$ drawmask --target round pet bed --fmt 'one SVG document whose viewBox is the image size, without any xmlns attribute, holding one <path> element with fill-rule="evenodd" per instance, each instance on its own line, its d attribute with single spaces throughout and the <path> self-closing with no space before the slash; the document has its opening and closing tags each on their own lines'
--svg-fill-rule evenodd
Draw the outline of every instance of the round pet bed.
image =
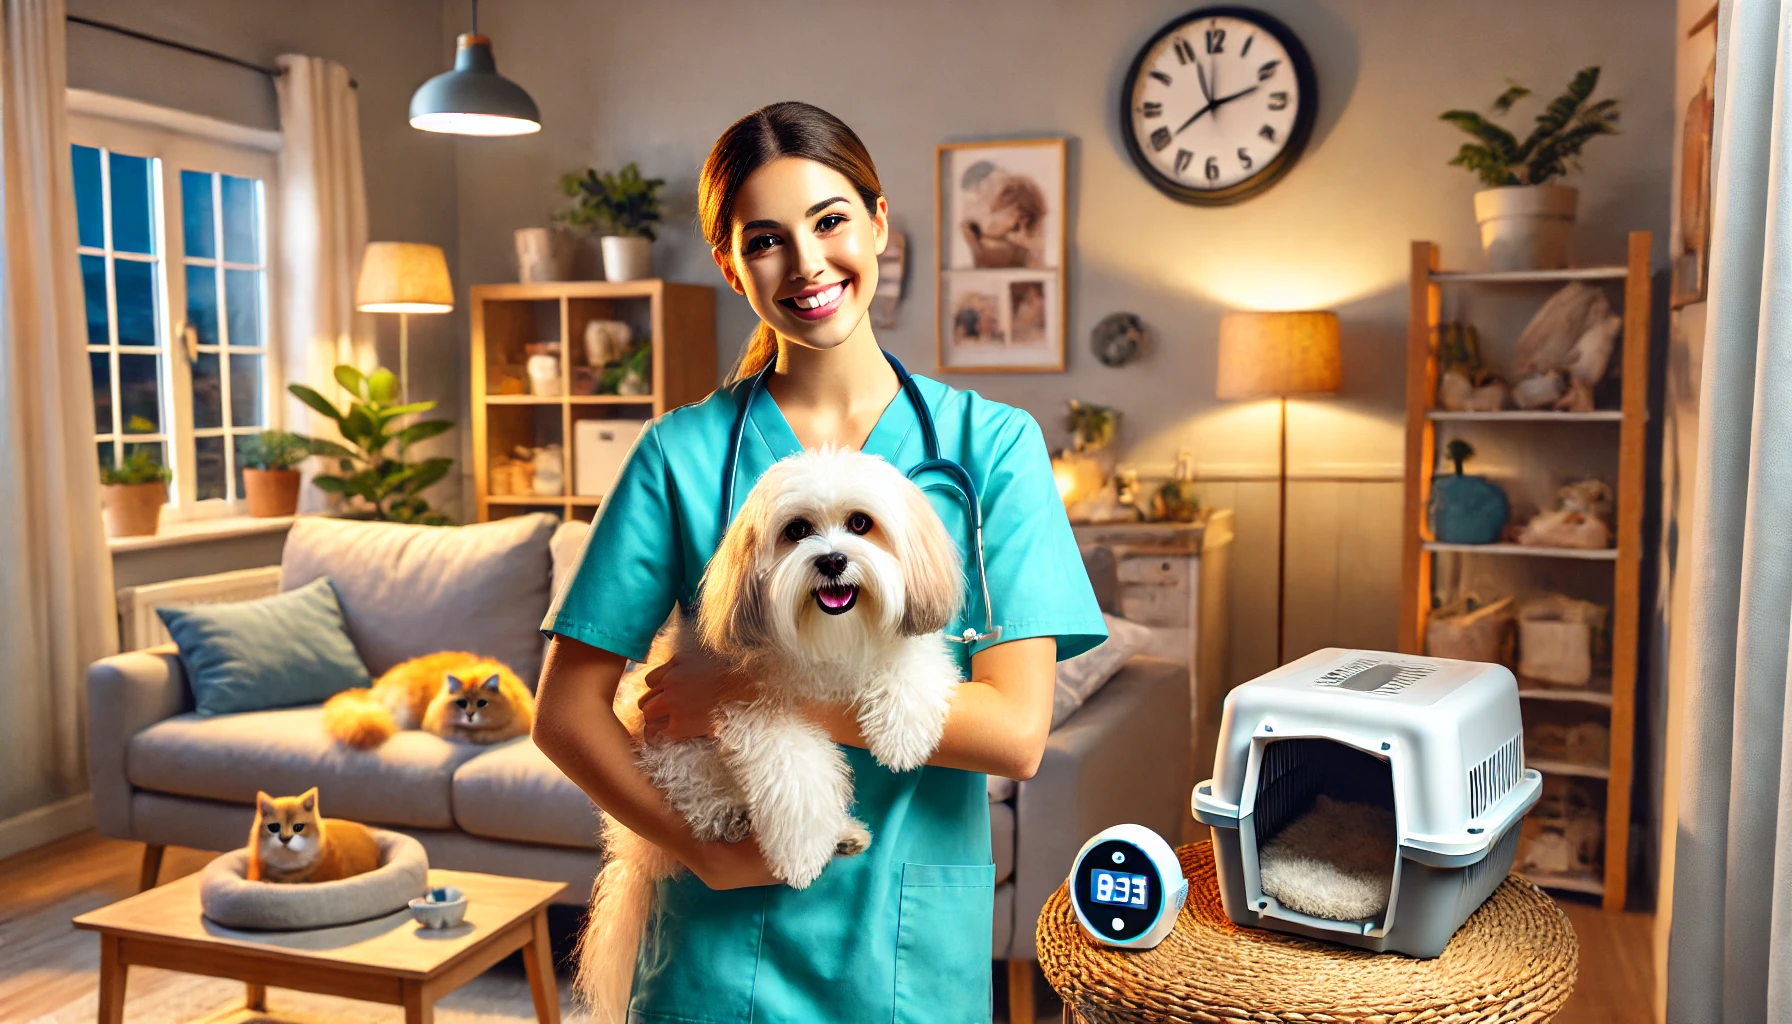
<svg viewBox="0 0 1792 1024">
<path fill-rule="evenodd" d="M 284 884 L 246 880 L 247 850 L 237 849 L 218 856 L 203 871 L 199 901 L 205 917 L 227 927 L 258 930 L 301 930 L 330 927 L 375 918 L 406 908 L 411 899 L 423 894 L 428 886 L 428 861 L 421 843 L 404 834 L 369 828 L 369 832 L 381 851 L 381 866 L 372 871 L 344 879 L 312 884 Z"/>
</svg>

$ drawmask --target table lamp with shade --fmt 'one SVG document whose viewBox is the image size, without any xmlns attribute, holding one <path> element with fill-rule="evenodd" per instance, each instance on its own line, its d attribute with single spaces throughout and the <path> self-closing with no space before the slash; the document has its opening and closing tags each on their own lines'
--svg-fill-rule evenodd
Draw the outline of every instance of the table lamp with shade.
<svg viewBox="0 0 1792 1024">
<path fill-rule="evenodd" d="M 453 310 L 453 292 L 443 250 L 435 245 L 401 242 L 369 242 L 365 250 L 356 287 L 356 309 L 367 312 L 397 312 L 400 316 L 400 362 L 399 373 L 402 404 L 408 404 L 408 315 L 412 313 L 447 313 Z"/>
<path fill-rule="evenodd" d="M 1330 311 L 1300 311 L 1296 312 L 1242 312 L 1226 314 L 1221 320 L 1216 397 L 1231 400 L 1274 398 L 1279 399 L 1278 524 L 1276 639 L 1277 665 L 1284 661 L 1287 485 L 1287 397 L 1336 391 L 1342 386 L 1338 317 Z"/>
</svg>

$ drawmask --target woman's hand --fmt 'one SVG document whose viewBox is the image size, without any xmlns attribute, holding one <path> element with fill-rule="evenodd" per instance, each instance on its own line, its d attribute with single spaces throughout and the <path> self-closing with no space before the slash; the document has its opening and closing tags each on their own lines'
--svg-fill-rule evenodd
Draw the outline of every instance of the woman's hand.
<svg viewBox="0 0 1792 1024">
<path fill-rule="evenodd" d="M 677 654 L 665 663 L 649 671 L 645 678 L 647 692 L 637 701 L 644 715 L 644 738 L 675 741 L 710 736 L 713 729 L 713 713 L 719 705 L 731 702 L 749 702 L 757 696 L 757 683 L 704 653 Z"/>
<path fill-rule="evenodd" d="M 749 839 L 738 843 L 709 842 L 698 844 L 696 856 L 686 865 L 709 889 L 720 890 L 778 884 L 766 863 L 757 843 Z"/>
</svg>

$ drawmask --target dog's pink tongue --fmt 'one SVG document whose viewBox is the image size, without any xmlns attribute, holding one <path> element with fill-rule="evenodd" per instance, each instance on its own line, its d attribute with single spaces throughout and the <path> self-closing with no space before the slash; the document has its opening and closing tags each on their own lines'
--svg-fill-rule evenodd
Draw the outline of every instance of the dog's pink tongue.
<svg viewBox="0 0 1792 1024">
<path fill-rule="evenodd" d="M 857 588 L 848 587 L 838 588 L 825 587 L 818 590 L 818 597 L 824 606 L 831 609 L 844 607 L 852 598 Z"/>
</svg>

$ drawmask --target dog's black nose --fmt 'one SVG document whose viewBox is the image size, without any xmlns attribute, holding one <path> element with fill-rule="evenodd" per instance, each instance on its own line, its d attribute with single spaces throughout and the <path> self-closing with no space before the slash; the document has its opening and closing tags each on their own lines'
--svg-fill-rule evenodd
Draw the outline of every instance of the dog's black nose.
<svg viewBox="0 0 1792 1024">
<path fill-rule="evenodd" d="M 835 578 L 842 574 L 846 569 L 848 562 L 847 556 L 843 553 L 836 551 L 817 557 L 815 561 L 815 566 L 820 573 L 830 578 Z"/>
</svg>

